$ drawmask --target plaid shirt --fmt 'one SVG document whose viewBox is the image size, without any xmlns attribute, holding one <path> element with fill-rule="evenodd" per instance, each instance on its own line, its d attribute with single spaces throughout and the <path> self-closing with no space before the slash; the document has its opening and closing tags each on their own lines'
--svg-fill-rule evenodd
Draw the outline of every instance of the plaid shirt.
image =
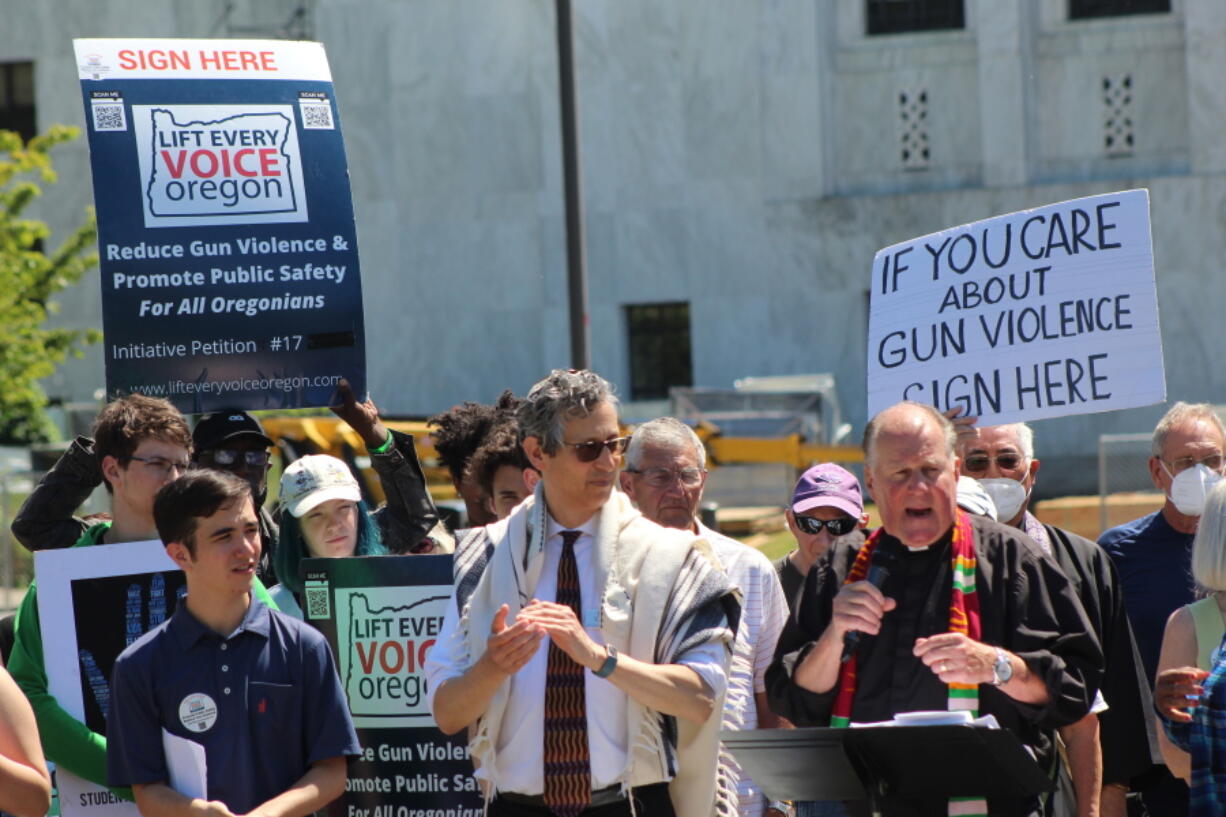
<svg viewBox="0 0 1226 817">
<path fill-rule="evenodd" d="M 1208 817 L 1226 814 L 1226 651 L 1221 645 L 1215 653 L 1212 672 L 1203 685 L 1205 690 L 1198 706 L 1192 710 L 1193 721 L 1177 724 L 1162 718 L 1164 729 L 1173 743 L 1190 754 L 1192 775 L 1189 800 L 1189 817 Z"/>
</svg>

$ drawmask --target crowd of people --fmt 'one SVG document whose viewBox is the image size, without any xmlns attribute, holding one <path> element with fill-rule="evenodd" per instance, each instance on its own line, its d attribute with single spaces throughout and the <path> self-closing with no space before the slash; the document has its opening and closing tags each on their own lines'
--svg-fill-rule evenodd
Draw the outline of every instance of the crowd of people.
<svg viewBox="0 0 1226 817">
<path fill-rule="evenodd" d="M 767 797 L 720 738 L 723 730 L 835 727 L 890 721 L 902 713 L 945 712 L 991 720 L 1020 740 L 1051 785 L 1041 794 L 997 796 L 981 779 L 939 795 L 875 791 L 875 806 L 886 815 L 1207 815 L 1226 809 L 1226 495 L 1224 426 L 1209 406 L 1176 403 L 1155 427 L 1149 471 L 1165 502 L 1158 511 L 1089 539 L 1038 520 L 1030 506 L 1040 467 L 1032 430 L 1023 423 L 989 426 L 917 403 L 899 403 L 872 417 L 865 428 L 863 482 L 837 463 L 817 463 L 798 478 L 784 512 L 796 548 L 776 561 L 704 524 L 699 510 L 708 478 L 707 450 L 693 428 L 669 416 L 642 423 L 624 437 L 614 387 L 592 371 L 555 370 L 519 398 L 507 391 L 492 406 L 468 402 L 433 418 L 435 447 L 466 513 L 441 515 L 430 496 L 412 437 L 386 429 L 374 405 L 342 387 L 334 411 L 360 435 L 387 500 L 375 509 L 348 462 L 308 452 L 283 468 L 276 507 L 266 507 L 273 443 L 254 416 L 238 410 L 202 416 L 193 427 L 166 401 L 133 394 L 111 402 L 33 491 L 12 523 L 13 535 L 31 550 L 159 540 L 184 576 L 187 591 L 171 616 L 132 641 L 113 664 L 103 735 L 68 713 L 49 687 L 36 585 L 0 634 L 0 810 L 24 817 L 46 814 L 52 783 L 46 762 L 135 802 L 145 817 L 299 817 L 321 809 L 345 791 L 348 760 L 362 753 L 327 641 L 303 620 L 303 558 L 453 553 L 454 589 L 425 667 L 429 706 L 442 733 L 465 733 L 487 812 L 496 817 L 645 815 L 782 817 L 863 814 L 859 802 L 778 800 Z M 179 738 L 204 746 L 208 793 L 192 797 L 173 788 L 165 745 Z M 78 519 L 76 511 L 99 483 L 110 493 L 109 513 Z M 922 762 L 970 778 L 936 747 Z"/>
</svg>

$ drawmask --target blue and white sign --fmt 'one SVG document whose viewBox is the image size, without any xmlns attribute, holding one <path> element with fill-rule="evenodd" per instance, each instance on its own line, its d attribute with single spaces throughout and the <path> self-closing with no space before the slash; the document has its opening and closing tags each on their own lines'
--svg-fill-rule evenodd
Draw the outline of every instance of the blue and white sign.
<svg viewBox="0 0 1226 817">
<path fill-rule="evenodd" d="M 84 98 L 99 229 L 107 390 L 110 395 L 138 392 L 167 398 L 186 414 L 229 409 L 277 409 L 328 405 L 343 377 L 359 395 L 366 391 L 364 324 L 357 243 L 347 164 L 331 77 L 323 47 L 311 42 L 155 39 L 77 39 L 74 43 Z"/>
</svg>

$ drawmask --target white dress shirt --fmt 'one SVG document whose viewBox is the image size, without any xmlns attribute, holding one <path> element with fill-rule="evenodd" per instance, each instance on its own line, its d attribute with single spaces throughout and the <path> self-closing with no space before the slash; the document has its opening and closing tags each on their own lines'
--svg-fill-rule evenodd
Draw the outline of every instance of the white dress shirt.
<svg viewBox="0 0 1226 817">
<path fill-rule="evenodd" d="M 547 635 L 531 659 L 510 680 L 510 696 L 498 734 L 496 778 L 499 790 L 537 796 L 543 793 L 544 698 L 549 642 Z M 619 781 L 627 761 L 627 695 L 606 679 L 600 679 L 589 671 L 584 673 L 592 788 L 596 791 Z M 464 649 L 454 591 L 439 636 L 427 656 L 425 667 L 428 683 L 428 704 L 432 709 L 434 692 L 445 680 L 462 675 L 467 668 L 460 664 Z M 573 545 L 582 601 L 581 619 L 587 633 L 598 644 L 605 644 L 598 626 L 602 588 L 594 586 L 593 552 L 598 515 L 575 529 L 582 533 Z M 726 683 L 724 645 L 711 643 L 686 652 L 679 662 L 693 668 L 713 691 L 721 695 Z M 534 599 L 555 602 L 557 571 L 562 549 L 562 527 L 549 516 L 543 564 Z M 475 771 L 478 778 L 489 778 L 485 769 Z"/>
</svg>

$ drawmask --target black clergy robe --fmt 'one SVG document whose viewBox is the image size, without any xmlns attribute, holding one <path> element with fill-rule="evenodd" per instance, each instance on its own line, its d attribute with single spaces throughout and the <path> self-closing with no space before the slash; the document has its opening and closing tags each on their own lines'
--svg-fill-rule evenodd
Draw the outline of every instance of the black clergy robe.
<svg viewBox="0 0 1226 817">
<path fill-rule="evenodd" d="M 1151 766 L 1163 763 L 1155 734 L 1151 691 L 1124 606 L 1122 589 L 1115 566 L 1102 547 L 1090 540 L 1051 525 L 1044 525 L 1057 562 L 1073 584 L 1103 649 L 1105 670 L 1101 690 L 1109 708 L 1099 715 L 1104 784 L 1116 783 L 1128 785 L 1132 779 L 1150 771 Z"/>
<path fill-rule="evenodd" d="M 1080 719 L 1088 712 L 1101 679 L 1103 657 L 1098 641 L 1073 587 L 1052 558 L 1024 533 L 986 518 L 972 517 L 977 564 L 976 581 L 982 628 L 981 641 L 1016 653 L 1046 683 L 1050 700 L 1042 707 L 1018 702 L 987 683 L 979 688 L 980 714 L 990 714 L 1032 749 L 1043 768 L 1053 768 L 1053 730 Z M 897 557 L 881 590 L 899 604 L 883 618 L 881 633 L 862 637 L 857 654 L 859 679 L 852 709 L 853 722 L 887 721 L 899 712 L 947 709 L 949 688 L 912 653 L 916 639 L 947 632 L 951 593 L 950 534 L 924 550 L 912 551 L 884 531 L 878 546 L 891 549 Z M 828 726 L 837 688 L 821 694 L 802 689 L 792 681 L 794 671 L 829 623 L 833 597 L 838 593 L 855 559 L 856 547 L 840 544 L 823 556 L 809 573 L 798 608 L 781 637 L 766 680 L 771 709 L 800 726 Z M 887 803 L 887 815 L 944 814 L 944 803 Z M 991 814 L 1022 815 L 1032 813 L 1036 804 L 1017 801 L 989 801 Z"/>
</svg>

